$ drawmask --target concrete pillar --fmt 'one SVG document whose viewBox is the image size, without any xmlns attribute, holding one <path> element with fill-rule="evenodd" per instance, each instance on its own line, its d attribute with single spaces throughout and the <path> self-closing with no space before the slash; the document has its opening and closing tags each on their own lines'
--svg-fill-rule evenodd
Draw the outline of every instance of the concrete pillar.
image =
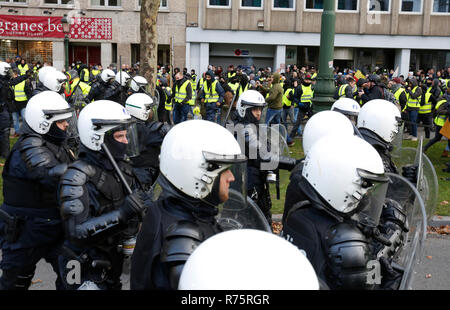
<svg viewBox="0 0 450 310">
<path fill-rule="evenodd" d="M 296 12 L 295 31 L 298 32 L 302 32 L 303 17 L 304 5 L 304 0 L 296 0 Z"/>
<path fill-rule="evenodd" d="M 58 70 L 62 70 L 64 69 L 65 61 L 64 56 L 65 58 L 64 42 L 62 41 L 53 41 L 52 53 L 53 57 L 53 66 Z"/>
<path fill-rule="evenodd" d="M 112 62 L 112 43 L 101 43 L 101 63 L 103 68 L 107 68 Z"/>
<path fill-rule="evenodd" d="M 367 18 L 368 0 L 360 0 L 360 21 L 359 34 L 363 34 L 366 32 Z"/>
<path fill-rule="evenodd" d="M 426 36 L 429 35 L 430 30 L 431 16 L 432 2 L 434 1 L 426 1 L 424 0 L 423 7 L 423 24 L 422 35 Z"/>
<path fill-rule="evenodd" d="M 283 65 L 281 72 L 285 72 L 286 60 L 286 46 L 284 45 L 280 45 L 276 46 L 276 47 L 274 63 L 274 66 L 272 71 L 275 72 Z"/>
<path fill-rule="evenodd" d="M 264 31 L 270 31 L 271 29 L 271 11 L 272 11 L 271 7 L 272 5 L 272 1 L 264 1 Z"/>
<path fill-rule="evenodd" d="M 232 7 L 231 26 L 231 30 L 238 30 L 239 28 L 239 14 L 240 0 L 232 0 Z"/>
<path fill-rule="evenodd" d="M 188 42 L 186 44 L 185 59 L 186 67 L 187 69 L 188 67 L 189 73 L 191 68 L 194 69 L 191 66 L 191 44 L 192 43 Z M 197 70 L 196 71 L 197 73 Z"/>
<path fill-rule="evenodd" d="M 392 35 L 396 35 L 398 32 L 399 16 L 400 2 L 402 1 L 391 1 L 391 25 L 390 34 Z"/>
<path fill-rule="evenodd" d="M 198 73 L 202 73 L 207 71 L 209 64 L 209 43 L 200 43 L 199 64 L 199 69 Z"/>
<path fill-rule="evenodd" d="M 396 70 L 398 66 L 399 71 L 398 76 L 402 75 L 406 78 L 408 75 L 410 66 L 411 50 L 409 49 L 398 49 L 396 50 L 395 59 L 395 66 Z"/>
</svg>

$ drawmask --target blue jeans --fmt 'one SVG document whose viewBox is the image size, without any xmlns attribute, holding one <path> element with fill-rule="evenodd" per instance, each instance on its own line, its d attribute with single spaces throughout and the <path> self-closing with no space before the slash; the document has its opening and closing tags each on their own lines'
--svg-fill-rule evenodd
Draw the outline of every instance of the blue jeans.
<svg viewBox="0 0 450 310">
<path fill-rule="evenodd" d="M 15 112 L 11 113 L 12 115 L 14 127 L 15 133 L 18 134 L 20 133 L 20 121 L 19 117 L 22 117 L 22 121 L 25 121 L 25 108 L 19 112 Z"/>
<path fill-rule="evenodd" d="M 282 109 L 278 110 L 268 108 L 266 116 L 266 123 L 267 125 L 272 124 L 281 124 Z"/>
<path fill-rule="evenodd" d="M 219 124 L 221 124 L 221 109 L 216 106 L 216 103 L 207 103 L 206 106 L 206 120 Z"/>
<path fill-rule="evenodd" d="M 190 105 L 186 104 L 175 103 L 173 107 L 173 118 L 174 124 L 178 124 L 187 120 L 188 114 L 190 110 Z"/>
<path fill-rule="evenodd" d="M 418 136 L 417 131 L 417 127 L 418 113 L 419 115 L 418 110 L 412 110 L 408 112 L 409 114 L 409 119 L 411 123 L 411 131 L 412 129 L 411 135 L 415 137 L 417 137 Z"/>
</svg>

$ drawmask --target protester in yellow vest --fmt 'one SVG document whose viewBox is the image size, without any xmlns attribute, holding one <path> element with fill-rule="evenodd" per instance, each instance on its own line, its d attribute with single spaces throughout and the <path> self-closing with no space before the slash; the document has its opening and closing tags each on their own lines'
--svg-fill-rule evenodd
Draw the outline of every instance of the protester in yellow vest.
<svg viewBox="0 0 450 310">
<path fill-rule="evenodd" d="M 432 95 L 431 90 L 432 92 L 432 87 L 429 87 L 421 98 L 421 105 L 419 111 L 418 119 L 417 123 L 420 124 L 421 122 L 424 126 L 425 134 L 425 138 L 428 139 L 430 138 L 432 122 L 432 104 L 431 99 Z"/>
<path fill-rule="evenodd" d="M 25 109 L 32 92 L 32 91 L 29 79 L 28 81 L 25 76 L 20 76 L 23 80 L 19 83 L 11 86 L 12 90 L 14 94 L 14 100 L 8 106 L 8 110 L 11 114 L 13 119 L 13 124 L 15 132 L 15 138 L 20 134 L 20 117 L 22 117 L 22 121 L 24 121 Z M 19 77 L 20 71 L 17 69 L 13 69 L 13 78 L 15 79 Z"/>
<path fill-rule="evenodd" d="M 25 63 L 25 59 L 22 59 L 20 64 L 16 67 L 19 69 L 20 73 L 20 75 L 26 75 L 26 74 L 29 69 L 29 68 L 28 64 Z"/>
<path fill-rule="evenodd" d="M 441 140 L 443 136 L 440 132 L 446 121 L 449 117 L 450 111 L 450 100 L 447 99 L 450 98 L 450 92 L 447 88 L 447 97 L 441 97 L 439 98 L 435 107 L 436 116 L 434 122 L 436 126 L 435 133 L 435 137 L 429 141 L 427 145 L 424 148 L 424 153 L 433 145 Z M 442 157 L 447 157 L 449 153 L 444 151 Z M 450 139 L 449 141 L 449 147 L 450 145 Z"/>
<path fill-rule="evenodd" d="M 414 78 L 410 78 L 408 81 L 408 86 L 406 90 L 408 95 L 407 109 L 409 116 L 409 120 L 411 124 L 411 136 L 407 138 L 413 141 L 417 141 L 418 134 L 417 133 L 417 122 L 420 106 L 421 98 L 423 93 L 421 88 L 418 85 L 418 81 Z"/>
<path fill-rule="evenodd" d="M 207 120 L 221 124 L 221 107 L 224 97 L 225 92 L 218 80 L 215 79 L 215 75 L 211 69 L 206 72 L 206 81 L 204 82 L 203 87 L 199 95 L 199 97 L 205 106 L 206 114 L 206 120 Z"/>
<path fill-rule="evenodd" d="M 172 94 L 173 102 L 173 121 L 175 125 L 187 120 L 188 114 L 190 110 L 190 106 L 189 103 L 193 96 L 192 85 L 191 80 L 185 77 L 182 72 L 178 72 L 175 76 L 175 81 L 173 89 L 173 96 Z"/>
</svg>

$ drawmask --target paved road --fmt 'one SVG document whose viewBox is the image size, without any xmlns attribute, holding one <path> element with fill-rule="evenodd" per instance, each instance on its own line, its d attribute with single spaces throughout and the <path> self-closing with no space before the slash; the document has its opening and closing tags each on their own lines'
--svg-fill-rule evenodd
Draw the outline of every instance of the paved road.
<svg viewBox="0 0 450 310">
<path fill-rule="evenodd" d="M 448 268 L 448 264 L 450 257 L 450 236 L 429 234 L 426 241 L 422 261 L 415 276 L 415 284 L 413 288 L 423 290 L 450 290 L 450 268 Z M 42 260 L 38 263 L 36 275 L 33 280 L 34 284 L 29 288 L 32 290 L 54 290 L 56 275 L 49 264 Z M 122 277 L 123 287 L 124 290 L 129 290 L 129 275 L 124 274 Z"/>
</svg>

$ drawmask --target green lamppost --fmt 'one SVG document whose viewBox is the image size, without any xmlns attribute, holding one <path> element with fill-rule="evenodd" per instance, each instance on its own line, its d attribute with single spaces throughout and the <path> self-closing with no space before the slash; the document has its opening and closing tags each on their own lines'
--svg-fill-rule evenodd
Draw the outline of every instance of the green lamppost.
<svg viewBox="0 0 450 310">
<path fill-rule="evenodd" d="M 326 110 L 330 110 L 335 100 L 333 98 L 335 91 L 335 83 L 333 74 L 334 66 L 334 53 L 335 31 L 336 14 L 335 16 L 336 0 L 324 0 L 324 7 L 322 17 L 321 32 L 318 74 L 313 101 L 313 109 L 314 113 L 320 112 Z"/>
<path fill-rule="evenodd" d="M 65 54 L 65 71 L 68 72 L 69 70 L 69 41 L 70 27 L 70 23 L 67 17 L 67 15 L 63 15 L 65 16 L 61 19 L 61 21 L 63 28 L 63 32 L 65 36 L 64 38 Z"/>
</svg>

